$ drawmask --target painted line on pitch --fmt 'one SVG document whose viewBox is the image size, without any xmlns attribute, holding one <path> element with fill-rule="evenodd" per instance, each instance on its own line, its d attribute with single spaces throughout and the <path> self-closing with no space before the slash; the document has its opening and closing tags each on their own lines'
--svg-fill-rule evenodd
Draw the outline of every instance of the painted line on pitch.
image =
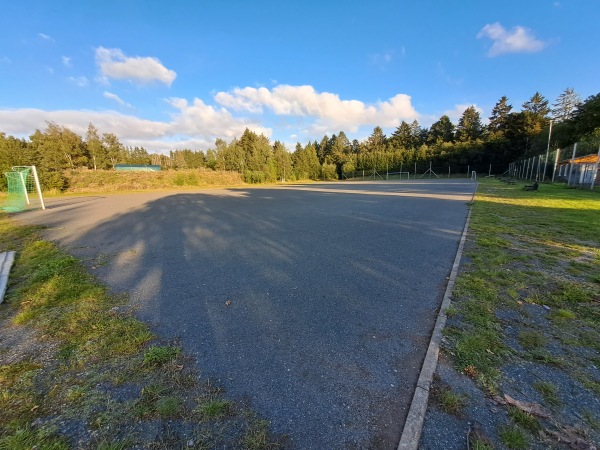
<svg viewBox="0 0 600 450">
<path fill-rule="evenodd" d="M 444 296 L 438 315 L 416 387 L 397 450 L 414 450 L 418 448 L 425 416 L 427 410 L 430 387 L 437 365 L 442 332 L 447 319 L 446 311 L 450 304 L 452 291 L 458 272 L 471 217 L 472 209 L 471 205 L 468 213 L 463 231 Z M 477 185 L 472 197 L 474 201 Z"/>
</svg>

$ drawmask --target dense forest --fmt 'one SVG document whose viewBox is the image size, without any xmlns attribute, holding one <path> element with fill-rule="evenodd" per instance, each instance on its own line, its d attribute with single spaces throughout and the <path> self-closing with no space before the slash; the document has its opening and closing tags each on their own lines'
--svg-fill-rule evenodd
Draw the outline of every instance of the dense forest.
<svg viewBox="0 0 600 450">
<path fill-rule="evenodd" d="M 349 140 L 343 131 L 303 145 L 298 143 L 292 153 L 279 141 L 271 143 L 268 138 L 246 129 L 242 136 L 229 142 L 217 138 L 214 148 L 203 150 L 184 149 L 171 151 L 169 155 L 151 154 L 144 148 L 124 146 L 116 135 L 109 133 L 101 134 L 92 123 L 83 137 L 58 124 L 49 123 L 44 131 L 37 130 L 26 140 L 0 133 L 0 171 L 5 172 L 15 165 L 37 165 L 44 188 L 63 190 L 66 186 L 65 170 L 72 169 L 100 170 L 113 168 L 117 164 L 157 164 L 166 169 L 194 169 L 201 168 L 239 172 L 247 182 L 257 183 L 281 180 L 318 179 L 338 179 L 358 171 L 398 171 L 401 167 L 412 172 L 417 165 L 424 170 L 431 163 L 433 168 L 466 172 L 467 167 L 486 172 L 491 164 L 495 173 L 502 173 L 512 161 L 546 152 L 550 128 L 552 124 L 551 149 L 562 148 L 576 142 L 586 142 L 597 147 L 600 142 L 600 93 L 582 101 L 573 89 L 567 88 L 552 105 L 538 91 L 516 112 L 504 95 L 493 108 L 486 126 L 474 105 L 467 108 L 455 125 L 446 114 L 428 128 L 422 127 L 416 120 L 411 123 L 403 122 L 388 137 L 378 125 L 365 141 Z M 6 187 L 4 177 L 0 182 L 0 190 Z"/>
</svg>

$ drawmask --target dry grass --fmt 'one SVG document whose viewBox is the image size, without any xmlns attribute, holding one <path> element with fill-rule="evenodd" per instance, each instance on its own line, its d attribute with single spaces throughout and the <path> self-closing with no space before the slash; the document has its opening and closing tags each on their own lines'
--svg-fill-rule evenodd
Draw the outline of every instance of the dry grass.
<svg viewBox="0 0 600 450">
<path fill-rule="evenodd" d="M 82 193 L 128 191 L 171 189 L 183 188 L 236 186 L 244 184 L 240 174 L 236 172 L 216 171 L 208 169 L 197 169 L 195 170 L 175 170 L 155 172 L 133 172 L 106 170 L 81 170 L 67 171 L 65 174 L 68 180 L 68 186 L 67 193 Z"/>
</svg>

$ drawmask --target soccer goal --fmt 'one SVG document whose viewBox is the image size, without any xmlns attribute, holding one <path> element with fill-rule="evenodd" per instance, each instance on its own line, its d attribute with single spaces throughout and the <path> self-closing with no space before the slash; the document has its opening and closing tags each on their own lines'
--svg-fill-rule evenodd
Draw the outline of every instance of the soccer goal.
<svg viewBox="0 0 600 450">
<path fill-rule="evenodd" d="M 10 212 L 19 212 L 29 207 L 40 207 L 45 210 L 45 205 L 39 180 L 35 166 L 13 166 L 11 172 L 6 172 L 7 184 L 8 189 L 4 204 L 1 209 Z"/>
</svg>

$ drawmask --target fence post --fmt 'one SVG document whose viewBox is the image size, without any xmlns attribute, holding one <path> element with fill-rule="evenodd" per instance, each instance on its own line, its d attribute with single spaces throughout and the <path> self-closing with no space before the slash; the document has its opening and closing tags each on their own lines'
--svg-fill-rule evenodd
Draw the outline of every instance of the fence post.
<svg viewBox="0 0 600 450">
<path fill-rule="evenodd" d="M 594 170 L 591 178 L 590 189 L 591 190 L 595 189 L 594 188 L 595 183 L 597 176 L 598 178 L 598 173 L 600 158 L 600 145 L 597 156 L 597 159 L 594 165 Z"/>
<path fill-rule="evenodd" d="M 544 170 L 542 181 L 544 181 L 546 176 L 547 163 L 549 156 L 550 143 L 551 139 L 552 130 L 553 120 L 550 120 L 549 133 L 548 139 L 547 150 L 545 159 Z"/>
<path fill-rule="evenodd" d="M 559 159 L 560 149 L 557 149 L 555 159 L 552 178 L 552 182 L 553 184 L 555 180 L 555 176 L 558 162 Z"/>
<path fill-rule="evenodd" d="M 575 156 L 576 154 L 577 143 L 575 143 L 573 149 L 568 176 L 567 182 L 567 186 L 570 187 L 571 183 L 571 177 L 573 169 Z"/>
</svg>

